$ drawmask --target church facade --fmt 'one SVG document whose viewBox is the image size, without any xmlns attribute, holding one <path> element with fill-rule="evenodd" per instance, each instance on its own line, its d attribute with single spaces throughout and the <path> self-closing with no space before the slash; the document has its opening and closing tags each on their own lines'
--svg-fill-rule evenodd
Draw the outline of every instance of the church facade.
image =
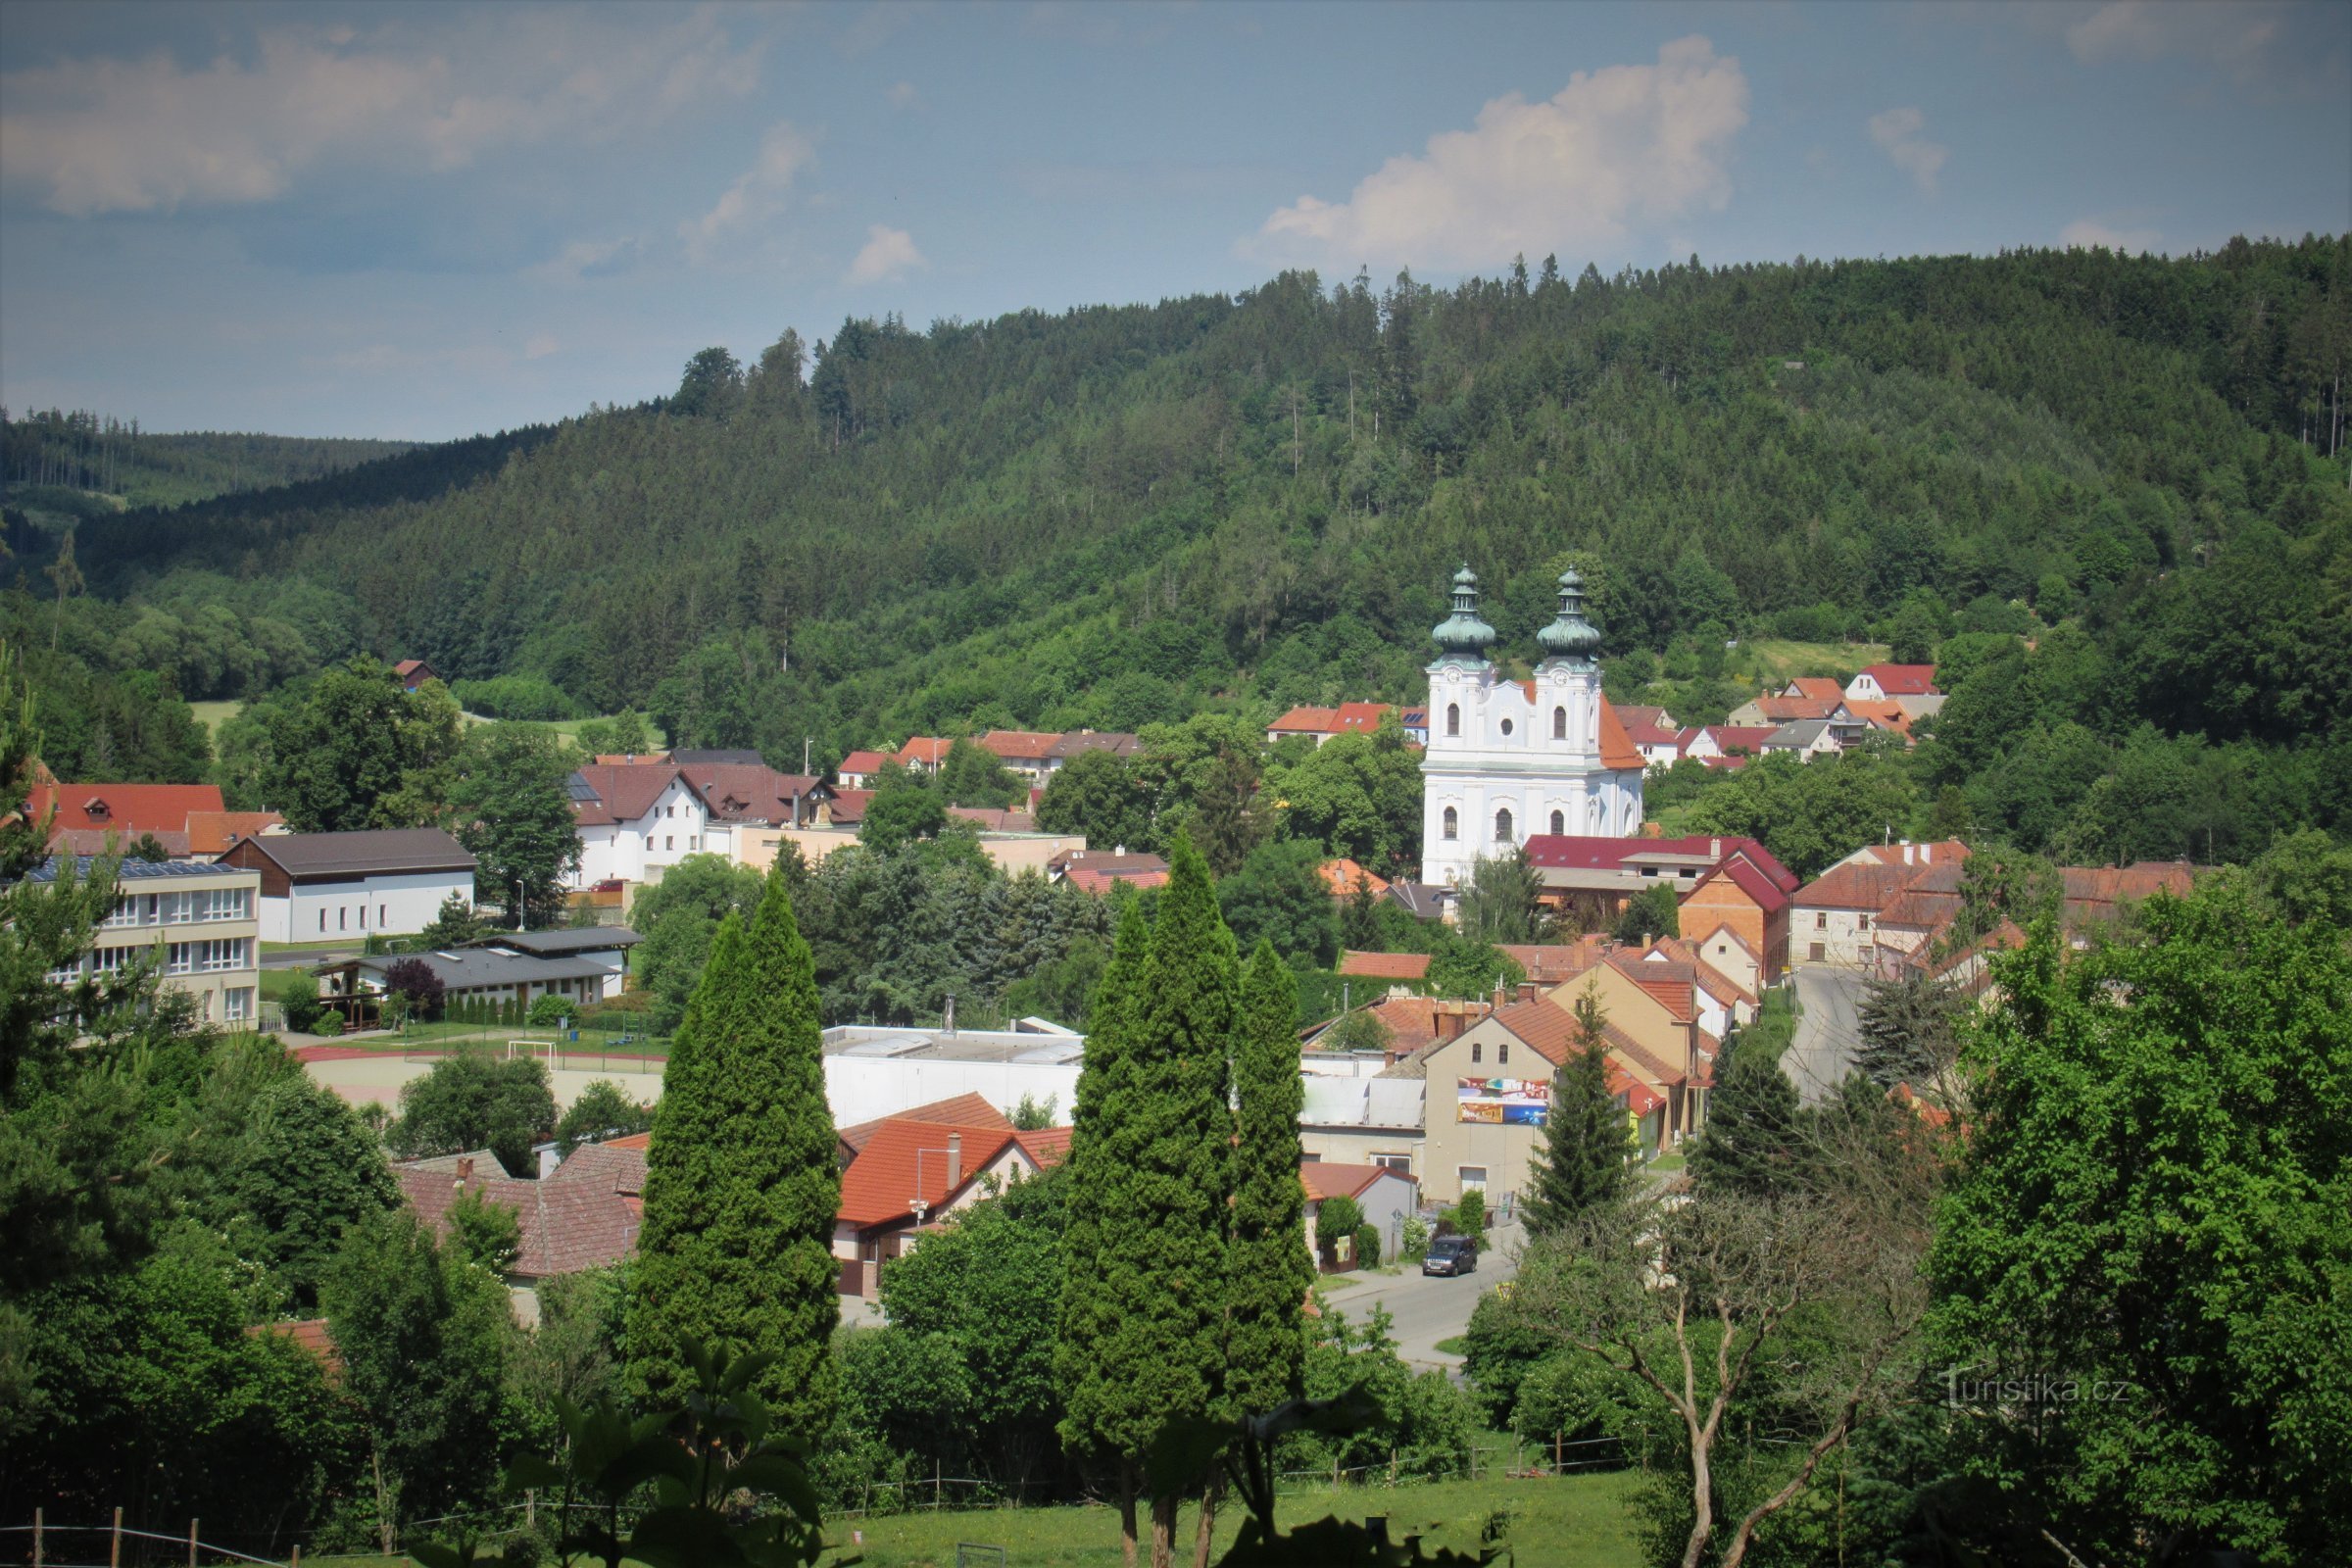
<svg viewBox="0 0 2352 1568">
<path fill-rule="evenodd" d="M 1544 653 L 1531 680 L 1503 679 L 1489 654 L 1497 633 L 1479 617 L 1478 580 L 1465 564 L 1453 580 L 1452 614 L 1432 632 L 1441 654 L 1429 666 L 1429 740 L 1423 756 L 1424 820 L 1422 880 L 1439 886 L 1468 884 L 1478 858 L 1510 853 L 1536 834 L 1618 836 L 1639 833 L 1642 810 L 1643 760 L 1602 694 L 1597 656 L 1602 634 L 1585 615 L 1582 582 L 1573 568 L 1559 576 L 1559 616 L 1537 635 Z"/>
</svg>

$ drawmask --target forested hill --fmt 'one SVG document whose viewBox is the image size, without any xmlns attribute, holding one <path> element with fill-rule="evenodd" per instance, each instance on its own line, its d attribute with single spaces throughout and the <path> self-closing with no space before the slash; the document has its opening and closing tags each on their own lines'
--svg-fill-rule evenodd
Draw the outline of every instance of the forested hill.
<svg viewBox="0 0 2352 1568">
<path fill-rule="evenodd" d="M 123 507 L 172 506 L 223 494 L 276 487 L 349 468 L 410 450 L 416 443 L 393 440 L 292 437 L 241 432 L 160 433 L 141 429 L 138 421 L 90 412 L 51 409 L 10 418 L 0 410 L 0 482 L 7 486 L 16 511 L 56 514 L 66 520 L 106 514 Z"/>
<path fill-rule="evenodd" d="M 362 646 L 466 677 L 540 674 L 588 711 L 647 706 L 685 741 L 763 744 L 781 758 L 966 725 L 1134 727 L 1211 704 L 1409 695 L 1454 564 L 1475 565 L 1507 647 L 1530 654 L 1566 552 L 1592 564 L 1611 652 L 1700 653 L 1723 634 L 1857 635 L 1911 612 L 1929 635 L 2080 625 L 2105 658 L 2097 689 L 2073 694 L 2097 726 L 2285 741 L 2334 725 L 2344 711 L 2348 506 L 2335 388 L 2352 353 L 2352 245 L 2342 238 L 2250 244 L 2178 262 L 2081 252 L 1557 275 L 1550 267 L 1444 290 L 1286 274 L 1247 294 L 932 326 L 854 319 L 806 357 L 790 333 L 745 368 L 707 352 L 667 400 L 581 416 L 466 468 L 436 448 L 298 486 L 86 527 L 80 564 L 103 594 L 261 615 L 293 591 Z"/>
</svg>

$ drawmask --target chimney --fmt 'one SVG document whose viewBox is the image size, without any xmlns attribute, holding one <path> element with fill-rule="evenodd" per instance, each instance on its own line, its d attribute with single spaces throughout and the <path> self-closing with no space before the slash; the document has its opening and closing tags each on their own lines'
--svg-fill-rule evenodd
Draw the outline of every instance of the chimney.
<svg viewBox="0 0 2352 1568">
<path fill-rule="evenodd" d="M 1710 838 L 1710 858 L 1719 861 L 1722 858 L 1722 841 L 1720 837 Z"/>
<path fill-rule="evenodd" d="M 475 1162 L 471 1156 L 464 1156 L 458 1160 L 456 1187 L 461 1191 L 471 1181 Z"/>
<path fill-rule="evenodd" d="M 1653 840 L 1663 838 L 1663 826 L 1662 822 L 1651 820 L 1642 822 L 1641 829 L 1641 837 Z"/>
<path fill-rule="evenodd" d="M 1531 1002 L 1538 999 L 1541 994 L 1541 985 L 1535 980 L 1523 980 L 1518 988 L 1518 1000 L 1522 1002 Z"/>
<path fill-rule="evenodd" d="M 962 1171 L 962 1147 L 960 1133 L 950 1133 L 948 1141 L 947 1179 L 946 1194 L 952 1194 L 961 1181 Z"/>
<path fill-rule="evenodd" d="M 943 1032 L 952 1037 L 956 1034 L 955 1005 L 955 995 L 949 992 L 945 997 L 943 1023 Z"/>
</svg>

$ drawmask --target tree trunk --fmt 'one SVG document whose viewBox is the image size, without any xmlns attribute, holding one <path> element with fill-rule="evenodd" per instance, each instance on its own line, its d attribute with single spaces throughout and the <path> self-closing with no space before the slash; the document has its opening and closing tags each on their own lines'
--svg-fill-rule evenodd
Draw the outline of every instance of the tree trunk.
<svg viewBox="0 0 2352 1568">
<path fill-rule="evenodd" d="M 1133 1461 L 1123 1459 L 1118 1466 L 1117 1493 L 1120 1516 L 1123 1558 L 1126 1568 L 1135 1568 L 1138 1551 L 1138 1533 L 1136 1473 Z"/>
<path fill-rule="evenodd" d="M 1173 1543 L 1181 1495 L 1173 1489 L 1162 1487 L 1154 1493 L 1152 1502 L 1152 1568 L 1173 1568 Z"/>
<path fill-rule="evenodd" d="M 1213 1469 L 1202 1493 L 1199 1513 L 1193 1568 L 1209 1568 L 1215 1531 L 1216 1512 L 1224 1488 L 1224 1476 L 1222 1467 Z"/>
</svg>

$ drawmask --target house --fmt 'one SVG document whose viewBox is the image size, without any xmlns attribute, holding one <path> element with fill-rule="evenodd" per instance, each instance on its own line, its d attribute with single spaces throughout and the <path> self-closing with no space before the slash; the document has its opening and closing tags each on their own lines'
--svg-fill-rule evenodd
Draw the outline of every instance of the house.
<svg viewBox="0 0 2352 1568">
<path fill-rule="evenodd" d="M 1762 748 L 1763 755 L 1792 755 L 1801 764 L 1821 756 L 1838 754 L 1842 748 L 1829 718 L 1813 718 L 1782 723 L 1766 739 Z"/>
<path fill-rule="evenodd" d="M 423 660 L 403 660 L 394 665 L 394 672 L 406 692 L 415 693 L 428 682 L 443 680 L 442 676 Z"/>
<path fill-rule="evenodd" d="M 1876 701 L 1939 694 L 1934 682 L 1935 665 L 1921 663 L 1877 663 L 1864 667 L 1844 687 L 1844 696 L 1850 700 Z"/>
<path fill-rule="evenodd" d="M 1459 896 L 1454 889 L 1419 881 L 1399 880 L 1389 883 L 1385 896 L 1419 920 L 1442 920 L 1450 918 L 1448 911 L 1455 906 Z"/>
<path fill-rule="evenodd" d="M 643 940 L 636 932 L 626 926 L 600 926 L 588 928 L 563 928 L 535 931 L 500 931 L 467 944 L 467 949 L 530 958 L 582 960 L 603 965 L 609 970 L 601 995 L 607 999 L 620 994 L 628 952 Z"/>
<path fill-rule="evenodd" d="M 193 997 L 200 1021 L 251 1029 L 258 1023 L 258 996 L 261 877 L 250 869 L 185 861 L 154 862 L 124 860 L 117 867 L 118 897 L 114 910 L 96 928 L 89 949 L 70 967 L 49 972 L 50 980 L 66 985 L 87 975 L 114 975 L 143 961 L 159 965 L 164 988 Z M 27 871 L 26 882 L 54 883 L 62 862 L 54 858 Z M 86 878 L 94 861 L 77 857 L 74 874 Z"/>
<path fill-rule="evenodd" d="M 287 832 L 283 817 L 275 811 L 191 810 L 186 817 L 185 833 L 188 858 L 208 861 L 217 860 L 240 837 Z"/>
<path fill-rule="evenodd" d="M 864 790 L 889 760 L 884 754 L 870 750 L 855 750 L 845 757 L 835 771 L 838 785 L 844 790 Z"/>
<path fill-rule="evenodd" d="M 1729 859 L 1743 860 L 1778 885 L 1793 892 L 1797 880 L 1754 839 L 1735 836 L 1693 835 L 1675 838 L 1647 835 L 1623 837 L 1539 835 L 1528 839 L 1525 849 L 1543 883 L 1542 902 L 1551 908 L 1574 912 L 1588 929 L 1612 925 L 1631 900 L 1661 883 L 1675 888 L 1679 900 L 1689 895 L 1705 874 Z M 1761 943 L 1764 934 L 1760 928 L 1751 940 Z"/>
<path fill-rule="evenodd" d="M 1642 757 L 1646 766 L 1671 766 L 1681 756 L 1680 733 L 1663 708 L 1654 706 L 1626 705 L 1617 707 L 1616 711 L 1628 738 Z"/>
<path fill-rule="evenodd" d="M 1578 976 L 1604 957 L 1611 946 L 1605 936 L 1591 934 L 1569 944 L 1498 944 L 1498 950 L 1520 965 L 1526 980 L 1548 987 Z"/>
<path fill-rule="evenodd" d="M 1777 695 L 1788 698 L 1800 698 L 1836 702 L 1845 697 L 1842 683 L 1834 676 L 1794 677 Z"/>
<path fill-rule="evenodd" d="M 1735 922 L 1727 917 L 1724 923 L 1677 940 L 1710 968 L 1748 993 L 1759 997 L 1772 977 L 1759 950 L 1740 934 Z M 1784 897 L 1782 904 L 1782 940 L 1785 946 L 1788 905 Z M 1681 922 L 1688 933 L 1693 928 L 1687 905 Z"/>
<path fill-rule="evenodd" d="M 97 783 L 60 784 L 43 777 L 27 791 L 26 811 L 34 823 L 52 813 L 50 847 L 63 854 L 99 855 L 109 854 L 111 839 L 125 847 L 146 836 L 154 836 L 173 858 L 184 858 L 189 852 L 187 829 L 190 813 L 223 811 L 222 794 L 217 785 Z"/>
<path fill-rule="evenodd" d="M 1426 954 L 1397 954 L 1344 951 L 1337 972 L 1342 975 L 1387 981 L 1417 982 L 1426 980 L 1432 956 Z"/>
<path fill-rule="evenodd" d="M 902 767 L 934 775 L 943 763 L 954 743 L 947 737 L 911 737 L 892 759 Z"/>
<path fill-rule="evenodd" d="M 1123 760 L 1135 757 L 1143 748 L 1138 735 L 1126 732 L 1101 732 L 1083 729 L 1062 734 L 1049 750 L 1045 770 L 1048 778 L 1076 757 L 1093 752 L 1106 752 Z"/>
<path fill-rule="evenodd" d="M 394 964 L 420 963 L 442 983 L 447 1003 L 475 1002 L 527 1006 L 542 996 L 554 995 L 582 1008 L 620 992 L 623 967 L 611 957 L 587 952 L 537 955 L 498 948 L 470 947 L 423 953 L 371 955 L 334 960 L 316 966 L 321 1000 L 333 1005 L 354 1028 L 370 1022 L 387 988 L 386 974 Z"/>
<path fill-rule="evenodd" d="M 1148 853 L 1121 853 L 1117 851 L 1074 850 L 1054 856 L 1046 868 L 1049 881 L 1065 881 L 1082 891 L 1100 896 L 1107 893 L 1114 884 L 1123 882 L 1141 889 L 1164 885 L 1168 875 L 1168 862 L 1161 857 Z"/>
<path fill-rule="evenodd" d="M 1342 703 L 1339 708 L 1296 707 L 1274 721 L 1267 729 L 1267 743 L 1273 744 L 1291 736 L 1310 736 L 1318 747 L 1337 735 L 1354 733 L 1369 734 L 1376 730 L 1384 717 L 1397 711 L 1395 705 L 1365 702 Z M 1426 744 L 1426 712 L 1424 709 L 1423 740 Z"/>
<path fill-rule="evenodd" d="M 509 1273 L 522 1285 L 620 1262 L 632 1252 L 641 1227 L 646 1156 L 641 1141 L 634 1147 L 584 1144 L 539 1180 L 510 1177 L 489 1150 L 394 1164 L 393 1174 L 403 1196 L 422 1221 L 446 1241 L 451 1228 L 450 1212 L 459 1200 L 473 1197 L 513 1211 L 518 1224 L 519 1249 Z"/>
<path fill-rule="evenodd" d="M 987 1131 L 1012 1131 L 1013 1125 L 1009 1117 L 980 1094 L 970 1092 L 913 1106 L 900 1112 L 837 1128 L 837 1140 L 845 1162 L 860 1152 L 871 1137 L 893 1121 L 910 1121 Z"/>
<path fill-rule="evenodd" d="M 1845 713 L 1845 703 L 1841 696 L 1824 698 L 1768 694 L 1751 700 L 1733 710 L 1727 717 L 1730 725 L 1771 728 L 1796 721 L 1830 719 Z"/>
<path fill-rule="evenodd" d="M 997 1190 L 982 1180 L 984 1172 L 1032 1174 L 1042 1167 L 1010 1128 L 974 1128 L 893 1116 L 869 1132 L 843 1170 L 832 1251 L 839 1265 L 838 1294 L 875 1298 L 884 1267 L 913 1248 L 917 1231 L 936 1222 L 936 1217 L 968 1205 Z"/>
<path fill-rule="evenodd" d="M 1046 779 L 1054 746 L 1063 738 L 1055 733 L 993 730 L 979 738 L 977 744 L 994 756 L 1008 769 L 1035 785 Z"/>
<path fill-rule="evenodd" d="M 1348 858 L 1341 857 L 1321 862 L 1317 872 L 1334 899 L 1345 900 L 1355 895 L 1359 890 L 1368 890 L 1375 898 L 1386 893 L 1390 884 Z"/>
<path fill-rule="evenodd" d="M 1417 747 L 1426 747 L 1429 740 L 1428 710 L 1424 704 L 1405 707 L 1400 710 L 1399 717 L 1400 726 L 1408 742 Z"/>
<path fill-rule="evenodd" d="M 261 940 L 286 943 L 344 937 L 411 935 L 426 929 L 450 897 L 473 903 L 476 858 L 443 830 L 427 828 L 299 834 L 266 834 L 240 838 L 218 862 L 260 873 Z"/>
<path fill-rule="evenodd" d="M 1318 1227 L 1323 1205 L 1336 1197 L 1353 1200 L 1362 1215 L 1362 1222 L 1380 1234 L 1382 1260 L 1395 1258 L 1401 1246 L 1404 1220 L 1416 1214 L 1419 1201 L 1418 1185 L 1407 1170 L 1381 1163 L 1353 1164 L 1324 1162 L 1310 1153 L 1300 1161 L 1299 1175 L 1304 1194 L 1304 1243 L 1314 1257 L 1352 1262 L 1352 1235 L 1344 1258 L 1335 1236 L 1328 1255 Z"/>
<path fill-rule="evenodd" d="M 1877 968 L 1883 947 L 1891 945 L 1899 954 L 1919 946 L 1919 938 L 1905 930 L 1890 945 L 1882 940 L 1879 921 L 1903 893 L 1940 868 L 1956 869 L 1969 854 L 1967 846 L 1956 842 L 1916 844 L 1905 841 L 1896 845 L 1868 847 L 1837 864 L 1795 894 L 1792 904 L 1791 961 L 1797 967 L 1821 964 L 1853 968 Z"/>
<path fill-rule="evenodd" d="M 574 770 L 566 784 L 582 854 L 566 884 L 577 891 L 608 882 L 635 883 L 654 880 L 690 854 L 714 853 L 740 859 L 734 838 L 740 829 L 817 822 L 838 792 L 814 776 L 780 773 L 756 760 L 700 760 L 588 764 Z M 727 753 L 686 753 L 687 758 L 733 756 Z"/>
</svg>

